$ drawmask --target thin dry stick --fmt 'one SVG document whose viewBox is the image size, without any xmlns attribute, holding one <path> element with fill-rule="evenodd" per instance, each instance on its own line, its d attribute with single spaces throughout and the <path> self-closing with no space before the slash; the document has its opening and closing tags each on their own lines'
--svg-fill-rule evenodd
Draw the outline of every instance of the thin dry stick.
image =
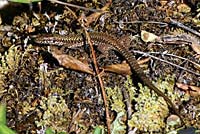
<svg viewBox="0 0 200 134">
<path fill-rule="evenodd" d="M 82 9 L 88 11 L 97 12 L 101 12 L 101 10 L 93 9 L 88 8 L 76 5 L 69 3 L 64 2 L 57 0 L 49 0 L 50 2 L 55 3 L 56 3 L 68 6 L 73 7 L 80 9 Z"/>
<path fill-rule="evenodd" d="M 109 0 L 105 5 L 105 6 L 100 9 L 92 9 L 76 5 L 64 2 L 57 0 L 48 0 L 51 1 L 49 2 L 56 3 L 68 6 L 73 7 L 80 9 L 84 9 L 83 10 L 95 12 L 95 13 L 92 14 L 87 17 L 87 23 L 86 21 L 85 26 L 89 26 L 89 24 L 93 22 L 103 13 L 109 8 L 112 3 L 112 0 Z M 72 13 L 75 17 L 77 15 L 73 14 L 73 11 Z"/>
<path fill-rule="evenodd" d="M 73 123 L 78 119 L 76 118 L 81 118 L 77 116 L 83 115 L 83 114 L 86 110 L 86 108 L 83 109 L 77 109 L 79 110 L 75 113 L 73 113 L 72 121 L 70 123 L 68 127 L 68 132 L 69 132 L 73 131 L 71 130 Z"/>
<path fill-rule="evenodd" d="M 89 34 L 87 31 L 86 27 L 84 26 L 88 26 L 91 23 L 96 20 L 96 18 L 100 16 L 103 12 L 101 11 L 104 11 L 111 5 L 112 1 L 113 0 L 109 0 L 103 8 L 100 9 L 102 10 L 90 9 L 83 7 L 67 3 L 62 2 L 57 0 L 49 0 L 49 1 L 64 5 L 66 5 L 72 7 L 78 8 L 80 9 L 87 10 L 95 12 L 96 13 L 94 13 L 87 17 L 87 21 L 84 25 L 83 19 L 81 16 L 79 21 L 83 22 L 82 23 L 82 26 L 84 29 L 88 43 L 89 43 L 91 50 L 94 64 L 96 73 L 97 73 L 98 79 L 99 80 L 101 89 L 104 102 L 106 114 L 106 120 L 107 124 L 108 134 L 112 133 L 111 132 L 110 128 L 111 128 L 109 112 L 108 105 L 106 97 L 106 93 L 104 87 L 103 82 L 99 74 L 100 74 L 100 72 L 97 65 L 96 57 L 92 42 L 91 41 Z"/>
<path fill-rule="evenodd" d="M 71 12 L 71 13 L 75 18 L 76 20 L 78 18 L 76 14 L 68 7 L 64 7 L 70 12 Z"/>
<path fill-rule="evenodd" d="M 105 107 L 106 116 L 107 132 L 109 134 L 111 134 L 111 127 L 109 111 L 108 104 L 106 97 L 106 94 L 102 79 L 101 78 L 100 72 L 97 64 L 96 56 L 93 46 L 89 33 L 87 31 L 86 27 L 88 26 L 98 18 L 103 12 L 96 12 L 92 14 L 86 18 L 87 22 L 85 24 L 82 17 L 80 17 L 79 21 L 82 22 L 82 26 L 84 29 L 88 43 L 89 43 L 92 54 L 93 62 L 94 62 L 95 70 L 97 74 L 98 79 L 99 81 L 102 94 Z M 103 8 L 101 8 L 101 11 L 105 11 L 110 6 L 112 2 L 112 0 L 109 0 Z"/>
<path fill-rule="evenodd" d="M 194 30 L 179 22 L 170 18 L 167 20 L 168 22 L 169 23 L 176 26 L 188 31 L 200 37 L 200 33 L 199 32 Z"/>
<path fill-rule="evenodd" d="M 114 20 L 114 23 L 123 24 L 138 24 L 143 23 L 156 24 L 161 25 L 159 26 L 164 27 L 168 26 L 168 24 L 164 22 L 152 21 L 125 21 L 127 22 L 122 21 L 118 21 Z"/>
<path fill-rule="evenodd" d="M 176 58 L 184 60 L 189 62 L 195 65 L 196 66 L 200 67 L 200 64 L 197 63 L 190 60 L 186 58 L 182 57 L 172 54 L 168 53 L 154 52 L 149 52 L 149 54 L 157 54 L 167 56 L 176 57 Z"/>
<path fill-rule="evenodd" d="M 132 105 L 130 100 L 130 96 L 127 90 L 123 88 L 122 87 L 122 91 L 124 98 L 127 108 L 127 120 L 130 120 L 133 113 Z M 132 127 L 128 124 L 127 129 L 129 131 L 131 131 Z"/>
<path fill-rule="evenodd" d="M 178 65 L 165 60 L 159 58 L 151 55 L 147 53 L 139 51 L 133 50 L 134 53 L 137 53 L 145 55 L 155 59 L 163 62 L 171 65 L 184 70 L 193 74 L 196 74 L 194 75 L 200 76 L 200 74 L 190 70 L 186 68 L 182 67 Z"/>
<path fill-rule="evenodd" d="M 98 79 L 100 84 L 102 94 L 104 102 L 106 114 L 106 120 L 108 132 L 108 134 L 112 133 L 111 132 L 110 127 L 111 129 L 110 119 L 108 105 L 106 97 L 106 94 L 102 79 L 101 78 L 100 72 L 98 68 L 96 57 L 95 50 L 94 52 L 93 44 L 92 44 L 90 36 L 85 27 L 84 28 L 85 32 L 88 43 L 89 43 L 92 54 L 93 62 L 94 62 L 95 70 L 97 74 Z"/>
</svg>

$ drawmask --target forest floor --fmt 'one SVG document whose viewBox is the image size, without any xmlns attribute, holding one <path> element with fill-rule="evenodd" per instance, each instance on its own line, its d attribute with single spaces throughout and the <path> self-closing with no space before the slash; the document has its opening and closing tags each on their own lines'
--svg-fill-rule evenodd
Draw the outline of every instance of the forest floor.
<svg viewBox="0 0 200 134">
<path fill-rule="evenodd" d="M 136 134 L 147 133 L 158 134 L 162 133 L 175 134 L 194 134 L 200 132 L 200 15 L 200 2 L 194 1 L 183 1 L 151 0 L 147 1 L 137 0 L 118 0 L 108 1 L 102 0 L 98 1 L 92 0 L 66 0 L 61 2 L 54 0 L 54 4 L 48 1 L 36 2 L 31 4 L 11 3 L 0 10 L 0 38 L 1 42 L 0 49 L 0 102 L 6 104 L 6 110 L 7 126 L 13 130 L 20 134 L 41 134 L 45 133 L 50 134 L 56 133 L 69 134 L 87 134 L 91 133 L 98 134 L 108 133 L 117 134 Z M 137 75 L 131 72 L 130 68 L 123 56 L 118 52 L 110 50 L 104 53 L 104 48 L 95 47 L 93 52 L 88 44 L 71 49 L 60 46 L 44 46 L 35 43 L 32 39 L 34 37 L 39 37 L 44 34 L 49 35 L 61 35 L 67 38 L 69 34 L 80 34 L 84 36 L 85 40 L 89 40 L 87 33 L 97 32 L 106 33 L 115 37 L 124 42 L 126 49 L 134 55 L 138 63 L 150 81 L 170 99 L 179 110 L 179 116 L 174 111 L 163 98 L 152 91 L 139 80 Z M 95 53 L 96 59 L 90 56 Z M 95 64 L 99 69 L 98 75 L 96 69 Z"/>
</svg>

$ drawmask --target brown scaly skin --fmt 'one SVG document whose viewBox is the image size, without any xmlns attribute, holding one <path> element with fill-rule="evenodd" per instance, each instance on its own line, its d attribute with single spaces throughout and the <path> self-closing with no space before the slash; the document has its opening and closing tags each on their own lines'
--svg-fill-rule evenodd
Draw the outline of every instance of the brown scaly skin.
<svg viewBox="0 0 200 134">
<path fill-rule="evenodd" d="M 129 64 L 131 68 L 132 73 L 137 76 L 140 80 L 142 82 L 152 90 L 158 94 L 158 95 L 163 97 L 164 99 L 168 104 L 180 118 L 183 124 L 183 121 L 180 115 L 178 110 L 174 105 L 170 99 L 162 92 L 156 87 L 154 85 L 148 78 L 138 64 L 135 58 L 132 53 L 130 53 L 124 45 L 117 37 L 104 33 L 90 33 L 91 41 L 92 41 L 94 45 L 104 45 L 109 47 L 117 51 L 126 59 Z M 69 48 L 73 48 L 84 45 L 84 40 L 83 36 L 79 34 L 73 35 L 73 34 L 65 36 L 52 34 L 43 34 L 45 35 L 40 35 L 34 38 L 34 42 L 38 44 L 47 45 L 65 46 L 65 47 Z"/>
</svg>

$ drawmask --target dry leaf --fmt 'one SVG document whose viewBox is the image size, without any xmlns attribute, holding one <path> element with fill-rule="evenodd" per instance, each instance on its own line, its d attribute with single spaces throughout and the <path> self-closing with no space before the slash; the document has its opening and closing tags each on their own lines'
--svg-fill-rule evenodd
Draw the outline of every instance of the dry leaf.
<svg viewBox="0 0 200 134">
<path fill-rule="evenodd" d="M 104 71 L 114 72 L 115 73 L 123 75 L 131 75 L 132 73 L 130 67 L 127 63 L 124 63 L 120 64 L 115 64 L 107 66 L 104 67 Z"/>
<path fill-rule="evenodd" d="M 176 83 L 176 86 L 181 89 L 185 91 L 187 91 L 189 89 L 189 85 L 184 84 L 180 83 Z"/>
<path fill-rule="evenodd" d="M 191 45 L 192 49 L 198 54 L 200 54 L 200 46 L 197 42 L 193 42 Z"/>
<path fill-rule="evenodd" d="M 147 62 L 152 58 L 148 57 L 140 60 L 137 60 L 137 62 L 139 65 L 143 64 Z"/>
<path fill-rule="evenodd" d="M 190 86 L 191 90 L 190 94 L 192 95 L 190 96 L 200 96 L 200 87 L 194 86 Z"/>
<path fill-rule="evenodd" d="M 141 39 L 145 42 L 154 42 L 159 39 L 159 37 L 152 33 L 142 30 L 141 33 Z"/>
<path fill-rule="evenodd" d="M 132 74 L 131 69 L 129 65 L 130 64 L 128 64 L 125 62 L 124 62 L 120 64 L 114 64 L 107 66 L 104 67 L 104 71 L 112 72 L 123 75 L 131 75 Z M 149 61 L 151 59 L 149 58 L 144 58 L 146 59 L 138 60 L 137 59 L 137 63 L 140 65 L 145 63 Z"/>
<path fill-rule="evenodd" d="M 198 54 L 200 54 L 200 44 L 199 40 L 195 37 L 188 35 L 187 34 L 187 38 L 191 41 L 191 46 L 194 51 Z"/>
<path fill-rule="evenodd" d="M 89 69 L 89 65 L 85 63 L 84 63 L 77 59 L 71 56 L 63 54 L 58 53 L 60 52 L 53 51 L 55 52 L 52 52 L 53 57 L 54 57 L 58 60 L 59 64 L 65 67 L 66 68 L 67 68 L 79 71 L 88 73 L 94 75 L 93 71 L 90 67 Z"/>
<path fill-rule="evenodd" d="M 188 85 L 180 83 L 176 83 L 177 87 L 185 91 L 191 95 L 192 96 L 197 97 L 195 96 L 200 96 L 200 87 Z"/>
<path fill-rule="evenodd" d="M 105 14 L 103 13 L 108 12 L 105 10 L 109 9 L 109 8 L 111 4 L 111 2 L 109 1 L 104 5 L 105 6 L 100 9 L 102 11 L 100 12 L 95 12 L 88 16 L 87 15 L 87 20 L 86 18 L 87 22 L 85 24 L 86 26 L 90 26 L 88 25 L 95 21 L 101 16 L 99 15 Z M 79 21 L 83 19 L 85 19 L 81 17 L 80 16 Z"/>
<path fill-rule="evenodd" d="M 162 36 L 162 39 L 161 40 L 167 44 L 174 44 L 172 45 L 177 44 L 191 44 L 192 49 L 198 54 L 200 54 L 200 45 L 199 40 L 195 37 L 192 36 L 188 34 L 183 34 L 181 35 L 176 36 L 170 35 L 172 36 L 168 35 Z"/>
</svg>

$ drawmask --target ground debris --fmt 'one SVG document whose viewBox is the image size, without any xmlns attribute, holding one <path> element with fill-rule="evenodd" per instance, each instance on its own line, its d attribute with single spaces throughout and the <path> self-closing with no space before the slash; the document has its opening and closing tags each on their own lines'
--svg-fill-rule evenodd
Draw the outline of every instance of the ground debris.
<svg viewBox="0 0 200 134">
<path fill-rule="evenodd" d="M 105 1 L 85 0 L 68 0 L 68 2 L 94 10 L 85 10 L 52 3 L 47 1 L 42 1 L 42 10 L 38 13 L 38 7 L 37 3 L 33 3 L 33 11 L 24 10 L 29 9 L 29 5 L 21 4 L 17 6 L 13 4 L 8 5 L 9 8 L 0 9 L 1 20 L 0 25 L 0 57 L 1 61 L 0 66 L 0 101 L 7 104 L 7 126 L 19 133 L 41 133 L 47 130 L 51 130 L 56 133 L 69 133 L 82 134 L 91 133 L 96 130 L 106 132 L 105 117 L 105 111 L 98 81 L 96 78 L 93 64 L 90 49 L 87 45 L 71 49 L 58 47 L 56 51 L 52 51 L 48 46 L 41 46 L 32 42 L 31 38 L 35 35 L 46 33 L 66 35 L 70 34 L 84 33 L 76 17 L 84 14 L 86 18 L 96 11 L 104 7 Z M 138 61 L 142 61 L 141 67 L 154 84 L 166 94 L 179 109 L 187 127 L 192 126 L 199 131 L 200 109 L 200 101 L 199 97 L 200 77 L 200 59 L 199 14 L 199 6 L 200 2 L 196 1 L 187 2 L 179 1 L 150 0 L 146 1 L 137 0 L 123 1 L 113 0 L 112 4 L 105 8 L 107 10 L 98 14 L 94 22 L 89 24 L 88 31 L 106 32 L 120 38 L 125 35 L 131 39 L 130 44 L 126 46 L 127 51 L 131 51 Z M 102 76 L 108 99 L 111 118 L 111 132 L 117 134 L 121 134 L 134 131 L 136 133 L 159 133 L 182 132 L 193 131 L 193 129 L 179 130 L 181 126 L 178 121 L 178 117 L 171 112 L 164 100 L 146 87 L 138 83 L 136 78 L 130 78 L 130 70 L 119 53 L 112 51 L 105 53 L 98 48 L 94 47 L 96 52 L 97 62 L 101 71 L 100 75 Z M 19 12 L 10 14 L 7 10 L 17 8 Z M 71 59 L 73 62 L 66 61 L 66 58 Z M 179 65 L 181 68 L 172 65 Z M 79 63 L 78 68 L 75 64 Z"/>
</svg>

